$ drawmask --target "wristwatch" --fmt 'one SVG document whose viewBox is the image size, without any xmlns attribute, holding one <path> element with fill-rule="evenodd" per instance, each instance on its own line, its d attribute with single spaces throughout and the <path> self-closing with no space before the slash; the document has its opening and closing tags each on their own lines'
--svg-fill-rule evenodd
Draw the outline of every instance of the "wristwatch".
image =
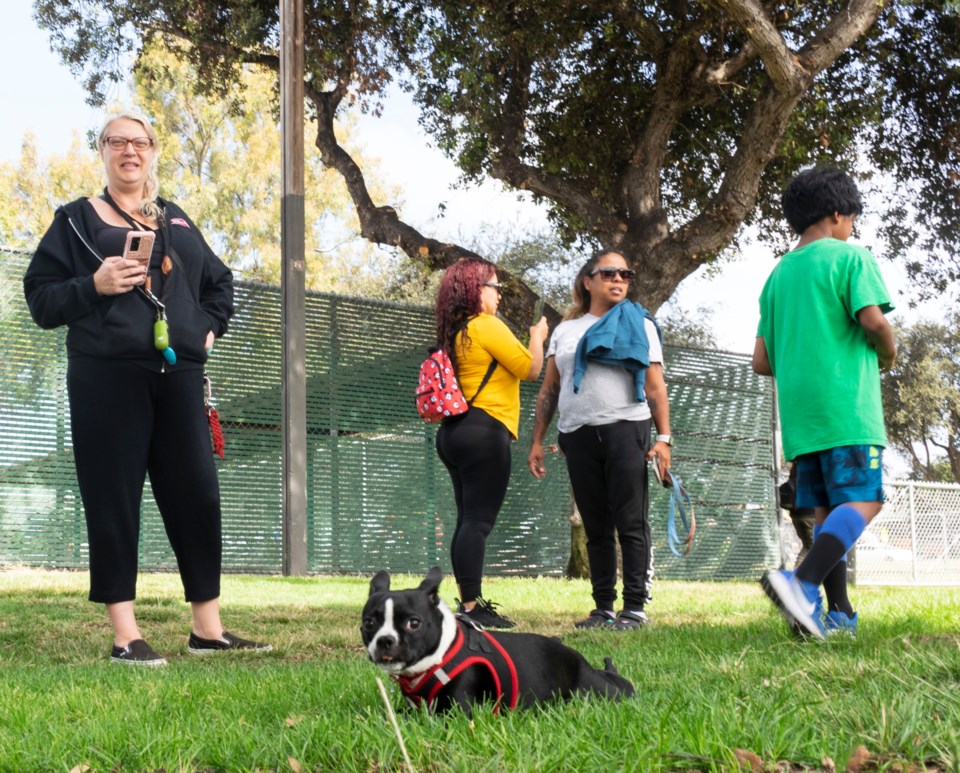
<svg viewBox="0 0 960 773">
<path fill-rule="evenodd" d="M 657 442 L 662 442 L 669 446 L 672 446 L 672 436 L 669 434 L 659 434 L 657 437 Z"/>
</svg>

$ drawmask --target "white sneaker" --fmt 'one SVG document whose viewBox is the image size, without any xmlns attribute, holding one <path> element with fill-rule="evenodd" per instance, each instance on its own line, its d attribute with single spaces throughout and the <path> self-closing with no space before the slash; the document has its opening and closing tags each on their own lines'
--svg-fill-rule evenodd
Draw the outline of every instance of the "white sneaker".
<svg viewBox="0 0 960 773">
<path fill-rule="evenodd" d="M 817 614 L 819 607 L 816 601 L 808 598 L 802 586 L 791 571 L 783 570 L 774 570 L 766 573 L 760 581 L 762 587 L 767 596 L 775 603 L 792 627 L 801 634 L 824 640 L 824 627 Z"/>
</svg>

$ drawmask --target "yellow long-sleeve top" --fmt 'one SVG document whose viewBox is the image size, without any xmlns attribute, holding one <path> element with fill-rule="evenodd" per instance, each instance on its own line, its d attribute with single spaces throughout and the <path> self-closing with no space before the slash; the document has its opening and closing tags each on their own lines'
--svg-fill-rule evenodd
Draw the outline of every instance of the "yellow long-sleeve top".
<svg viewBox="0 0 960 773">
<path fill-rule="evenodd" d="M 492 315 L 482 313 L 470 319 L 465 330 L 458 335 L 456 341 L 457 372 L 461 390 L 473 407 L 480 408 L 506 426 L 515 440 L 518 434 L 520 409 L 520 396 L 519 383 L 529 372 L 532 356 L 531 352 L 516 338 L 503 321 Z M 493 358 L 498 364 L 489 380 L 475 400 L 474 396 Z M 469 339 L 465 346 L 464 331 Z"/>
</svg>

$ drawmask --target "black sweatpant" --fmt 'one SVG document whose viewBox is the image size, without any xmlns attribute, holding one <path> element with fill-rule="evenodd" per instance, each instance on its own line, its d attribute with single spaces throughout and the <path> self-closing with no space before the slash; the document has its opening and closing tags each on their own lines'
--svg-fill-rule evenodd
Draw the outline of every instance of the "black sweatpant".
<svg viewBox="0 0 960 773">
<path fill-rule="evenodd" d="M 436 441 L 438 455 L 449 471 L 453 483 L 457 512 L 457 518 L 451 545 L 451 558 L 454 574 L 464 602 L 472 601 L 481 596 L 486 537 L 491 533 L 505 497 L 511 470 L 511 435 L 506 426 L 479 408 L 472 408 L 465 413 L 444 422 L 438 430 Z"/>
<path fill-rule="evenodd" d="M 585 426 L 569 433 L 560 433 L 558 441 L 565 457 L 576 503 L 584 522 L 594 601 L 597 609 L 613 611 L 616 600 L 617 563 L 615 535 L 619 536 L 623 563 L 623 609 L 642 610 L 648 598 L 653 571 L 650 531 L 648 517 L 648 482 L 646 454 L 650 447 L 651 420 L 642 421 L 625 421 L 599 426 Z"/>
<path fill-rule="evenodd" d="M 90 550 L 91 601 L 107 604 L 136 599 L 141 501 L 145 477 L 149 471 L 152 490 L 177 562 L 187 601 L 207 601 L 220 596 L 221 548 L 221 517 L 219 488 L 213 459 L 209 427 L 204 409 L 202 369 L 173 370 L 167 373 L 152 372 L 131 362 L 73 356 L 68 361 L 67 378 L 76 469 L 85 512 Z"/>
</svg>

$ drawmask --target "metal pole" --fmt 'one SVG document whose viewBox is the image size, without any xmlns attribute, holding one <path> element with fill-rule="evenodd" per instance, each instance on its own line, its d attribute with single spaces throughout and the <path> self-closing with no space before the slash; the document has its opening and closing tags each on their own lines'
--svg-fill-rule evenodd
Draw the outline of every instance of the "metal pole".
<svg viewBox="0 0 960 773">
<path fill-rule="evenodd" d="M 777 536 L 780 559 L 780 568 L 786 568 L 786 546 L 783 536 L 783 512 L 780 497 L 779 485 L 780 475 L 780 450 L 778 440 L 779 428 L 778 405 L 778 394 L 776 380 L 772 378 L 772 398 L 771 431 L 772 439 L 771 446 L 773 451 L 772 468 L 774 496 L 777 530 Z"/>
<path fill-rule="evenodd" d="M 911 532 L 912 568 L 912 580 L 915 585 L 918 577 L 918 555 L 916 513 L 915 492 L 914 485 L 911 481 L 908 485 L 910 522 Z"/>
<path fill-rule="evenodd" d="M 285 576 L 301 576 L 307 574 L 306 450 L 305 297 L 304 135 L 304 95 L 303 0 L 280 0 L 280 79 L 282 158 L 281 244 L 282 250 L 282 270 L 281 287 L 283 351 L 282 424 L 283 527 L 282 568 Z"/>
</svg>

